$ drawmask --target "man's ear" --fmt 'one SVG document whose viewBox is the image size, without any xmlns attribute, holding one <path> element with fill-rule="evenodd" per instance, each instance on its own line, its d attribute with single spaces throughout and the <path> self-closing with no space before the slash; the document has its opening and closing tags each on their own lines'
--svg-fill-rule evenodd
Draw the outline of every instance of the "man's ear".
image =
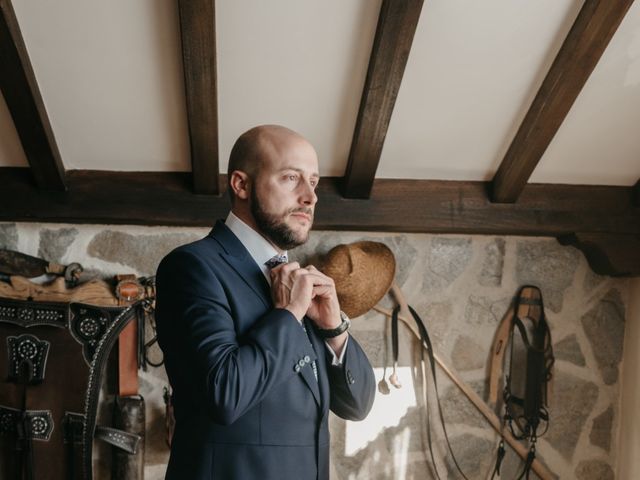
<svg viewBox="0 0 640 480">
<path fill-rule="evenodd" d="M 229 182 L 235 196 L 240 199 L 245 200 L 249 198 L 250 192 L 249 190 L 250 186 L 250 178 L 247 173 L 239 170 L 234 170 L 231 174 L 231 178 Z"/>
</svg>

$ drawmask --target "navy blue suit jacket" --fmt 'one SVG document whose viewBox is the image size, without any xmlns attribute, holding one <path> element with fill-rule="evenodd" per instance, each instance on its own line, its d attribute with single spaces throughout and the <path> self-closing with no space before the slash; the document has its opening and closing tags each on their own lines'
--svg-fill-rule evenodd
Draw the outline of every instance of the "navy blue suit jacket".
<svg viewBox="0 0 640 480">
<path fill-rule="evenodd" d="M 329 478 L 329 450 L 328 409 L 343 418 L 355 420 L 364 418 L 372 406 L 375 389 L 373 370 L 363 351 L 353 337 L 349 339 L 342 366 L 332 366 L 329 353 L 309 320 L 305 318 L 306 332 L 288 310 L 273 308 L 269 286 L 260 269 L 239 240 L 222 222 L 218 222 L 209 235 L 202 240 L 177 248 L 164 258 L 158 268 L 156 316 L 158 339 L 165 356 L 165 366 L 173 391 L 176 423 L 167 475 L 167 479 L 272 480 L 312 480 Z M 318 381 L 314 377 L 311 360 L 317 361 Z"/>
</svg>

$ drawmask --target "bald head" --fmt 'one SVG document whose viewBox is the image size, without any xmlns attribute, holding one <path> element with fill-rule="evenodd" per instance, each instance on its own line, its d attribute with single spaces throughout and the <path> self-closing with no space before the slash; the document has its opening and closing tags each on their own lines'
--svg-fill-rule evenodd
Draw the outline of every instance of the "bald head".
<svg viewBox="0 0 640 480">
<path fill-rule="evenodd" d="M 232 172 L 237 170 L 245 172 L 250 178 L 255 179 L 264 163 L 277 156 L 283 154 L 286 148 L 293 144 L 309 143 L 304 137 L 295 131 L 279 125 L 260 125 L 245 132 L 239 137 L 232 148 L 229 160 L 227 177 L 230 182 Z M 233 201 L 234 197 L 231 189 L 229 189 Z"/>
<path fill-rule="evenodd" d="M 241 135 L 234 145 L 230 157 L 228 170 L 229 192 L 232 203 L 232 212 L 241 220 L 260 234 L 279 249 L 286 250 L 306 242 L 313 221 L 314 208 L 317 201 L 315 190 L 319 180 L 318 162 L 317 153 L 311 144 L 299 134 L 285 127 L 273 125 L 263 125 L 252 129 Z"/>
</svg>

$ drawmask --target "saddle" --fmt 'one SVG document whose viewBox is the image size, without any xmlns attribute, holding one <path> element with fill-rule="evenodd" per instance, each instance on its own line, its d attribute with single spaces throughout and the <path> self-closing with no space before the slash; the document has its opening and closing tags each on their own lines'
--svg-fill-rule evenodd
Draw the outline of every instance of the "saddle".
<svg viewBox="0 0 640 480">
<path fill-rule="evenodd" d="M 141 439 L 140 435 L 109 427 L 95 426 L 100 390 L 109 356 L 121 332 L 136 319 L 145 315 L 144 302 L 137 297 L 122 301 L 112 293 L 114 287 L 101 280 L 95 280 L 67 290 L 62 277 L 47 286 L 36 285 L 21 277 L 11 276 L 8 283 L 0 281 L 0 343 L 0 479 L 72 480 L 92 478 L 92 455 L 94 438 L 102 440 L 129 454 L 135 454 Z"/>
</svg>

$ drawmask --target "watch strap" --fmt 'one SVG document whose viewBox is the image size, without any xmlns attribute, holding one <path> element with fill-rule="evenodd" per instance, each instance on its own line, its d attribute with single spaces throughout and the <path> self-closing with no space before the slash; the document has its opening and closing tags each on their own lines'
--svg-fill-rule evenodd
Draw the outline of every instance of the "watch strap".
<svg viewBox="0 0 640 480">
<path fill-rule="evenodd" d="M 316 328 L 317 332 L 322 338 L 326 339 L 335 337 L 343 333 L 349 329 L 351 323 L 349 317 L 345 313 L 341 311 L 340 314 L 342 322 L 339 326 L 333 329 L 326 329 Z"/>
</svg>

